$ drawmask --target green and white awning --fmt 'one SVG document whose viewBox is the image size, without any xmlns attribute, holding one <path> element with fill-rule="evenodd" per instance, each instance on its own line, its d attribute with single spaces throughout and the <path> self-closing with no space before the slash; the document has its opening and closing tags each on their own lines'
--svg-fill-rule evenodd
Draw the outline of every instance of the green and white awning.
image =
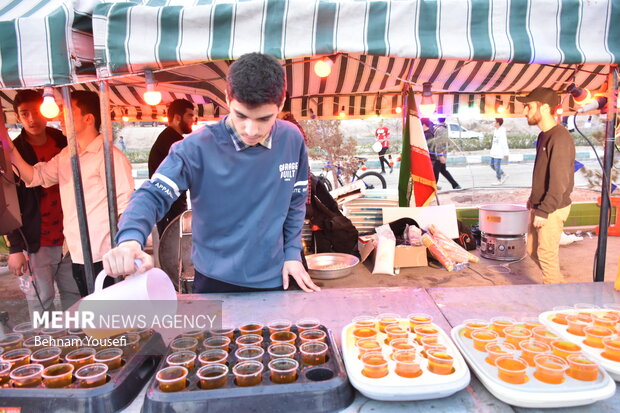
<svg viewBox="0 0 620 413">
<path fill-rule="evenodd" d="M 72 1 L 63 0 L 0 0 L 0 88 L 37 87 L 47 85 L 60 85 L 75 82 L 83 75 L 94 77 L 94 53 L 92 35 L 92 3 L 76 0 L 74 5 Z"/>
<path fill-rule="evenodd" d="M 407 0 L 329 1 L 325 0 L 167 1 L 149 0 L 142 4 L 122 3 L 99 4 L 95 9 L 93 24 L 96 56 L 100 73 L 104 76 L 139 72 L 147 68 L 155 69 L 223 59 L 235 59 L 247 52 L 260 51 L 283 59 L 319 55 L 327 55 L 339 52 L 397 57 L 511 62 L 547 64 L 584 63 L 620 63 L 620 2 L 613 0 L 580 1 L 575 0 Z"/>
</svg>

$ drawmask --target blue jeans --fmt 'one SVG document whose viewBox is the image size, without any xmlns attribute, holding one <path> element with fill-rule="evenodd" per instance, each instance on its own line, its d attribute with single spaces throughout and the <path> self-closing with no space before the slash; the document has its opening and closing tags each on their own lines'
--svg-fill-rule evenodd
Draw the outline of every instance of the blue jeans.
<svg viewBox="0 0 620 413">
<path fill-rule="evenodd" d="M 501 158 L 491 158 L 490 165 L 492 169 L 496 172 L 496 176 L 498 180 L 501 180 L 501 178 L 504 173 L 501 168 L 501 164 L 502 160 Z"/>
</svg>

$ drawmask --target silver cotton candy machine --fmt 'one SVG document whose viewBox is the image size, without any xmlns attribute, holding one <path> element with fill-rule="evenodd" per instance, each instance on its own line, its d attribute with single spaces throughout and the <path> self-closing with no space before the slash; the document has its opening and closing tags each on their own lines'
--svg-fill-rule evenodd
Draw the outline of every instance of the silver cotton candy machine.
<svg viewBox="0 0 620 413">
<path fill-rule="evenodd" d="M 526 236 L 528 228 L 529 216 L 529 211 L 525 205 L 521 204 L 490 204 L 479 207 L 479 226 L 481 233 L 480 255 L 485 258 L 497 260 L 507 261 L 520 260 L 526 253 Z"/>
</svg>

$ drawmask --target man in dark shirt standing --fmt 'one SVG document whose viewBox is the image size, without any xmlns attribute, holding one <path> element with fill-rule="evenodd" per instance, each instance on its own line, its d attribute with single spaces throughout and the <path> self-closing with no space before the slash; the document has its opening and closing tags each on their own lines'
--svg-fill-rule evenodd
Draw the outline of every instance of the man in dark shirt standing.
<svg viewBox="0 0 620 413">
<path fill-rule="evenodd" d="M 176 99 L 170 103 L 167 113 L 169 125 L 158 137 L 153 146 L 150 152 L 148 161 L 149 177 L 150 179 L 156 170 L 168 154 L 171 146 L 175 143 L 183 139 L 183 134 L 187 134 L 192 132 L 191 126 L 194 120 L 194 106 L 190 101 L 183 99 Z M 167 225 L 176 217 L 187 209 L 186 191 L 174 202 L 169 211 L 161 221 L 157 222 L 158 235 L 161 237 Z"/>
<path fill-rule="evenodd" d="M 61 206 L 59 186 L 27 188 L 22 182 L 17 188 L 23 226 L 7 235 L 10 245 L 9 268 L 15 276 L 25 276 L 30 271 L 33 284 L 26 294 L 30 312 L 54 310 L 53 302 L 55 294 L 54 282 L 57 286 L 63 311 L 81 298 L 73 276 L 71 259 L 63 254 L 63 212 Z M 60 130 L 47 127 L 47 120 L 41 114 L 39 108 L 43 100 L 42 95 L 34 90 L 23 90 L 16 94 L 13 105 L 17 119 L 24 128 L 14 142 L 15 147 L 27 163 L 34 165 L 39 162 L 49 161 L 67 145 L 67 140 Z"/>
<path fill-rule="evenodd" d="M 528 253 L 543 271 L 543 280 L 545 284 L 566 282 L 560 271 L 559 256 L 559 246 L 564 224 L 569 215 L 571 203 L 570 195 L 574 185 L 574 173 L 575 147 L 572 135 L 561 125 L 556 122 L 554 115 L 560 100 L 556 92 L 548 88 L 536 88 L 526 96 L 516 98 L 525 105 L 523 112 L 530 125 L 537 125 L 541 130 L 537 140 L 537 148 L 532 181 L 532 189 L 527 204 L 530 211 L 530 221 L 528 233 Z"/>
</svg>

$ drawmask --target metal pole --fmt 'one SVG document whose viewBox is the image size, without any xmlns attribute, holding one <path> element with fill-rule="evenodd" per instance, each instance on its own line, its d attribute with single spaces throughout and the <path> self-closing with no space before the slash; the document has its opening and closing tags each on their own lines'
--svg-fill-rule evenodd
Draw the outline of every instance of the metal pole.
<svg viewBox="0 0 620 413">
<path fill-rule="evenodd" d="M 94 282 L 93 263 L 85 203 L 84 196 L 84 192 L 78 155 L 78 145 L 74 129 L 70 90 L 68 86 L 63 86 L 61 90 L 63 99 L 64 109 L 64 120 L 71 159 L 77 213 L 83 254 L 87 288 L 89 294 L 93 292 L 94 288 Z"/>
<path fill-rule="evenodd" d="M 605 273 L 606 253 L 609 220 L 611 183 L 611 169 L 613 165 L 615 134 L 616 117 L 617 113 L 617 96 L 618 82 L 617 65 L 611 65 L 608 77 L 608 93 L 606 129 L 604 151 L 604 163 L 601 193 L 601 203 L 599 223 L 599 232 L 596 256 L 594 282 L 603 282 Z"/>
<path fill-rule="evenodd" d="M 99 92 L 102 127 L 102 132 L 104 139 L 104 156 L 107 196 L 111 243 L 111 247 L 115 248 L 115 239 L 117 232 L 117 219 L 118 215 L 117 202 L 115 183 L 114 160 L 113 153 L 113 135 L 109 104 L 109 87 L 108 83 L 100 80 L 99 84 L 100 94 Z"/>
</svg>

